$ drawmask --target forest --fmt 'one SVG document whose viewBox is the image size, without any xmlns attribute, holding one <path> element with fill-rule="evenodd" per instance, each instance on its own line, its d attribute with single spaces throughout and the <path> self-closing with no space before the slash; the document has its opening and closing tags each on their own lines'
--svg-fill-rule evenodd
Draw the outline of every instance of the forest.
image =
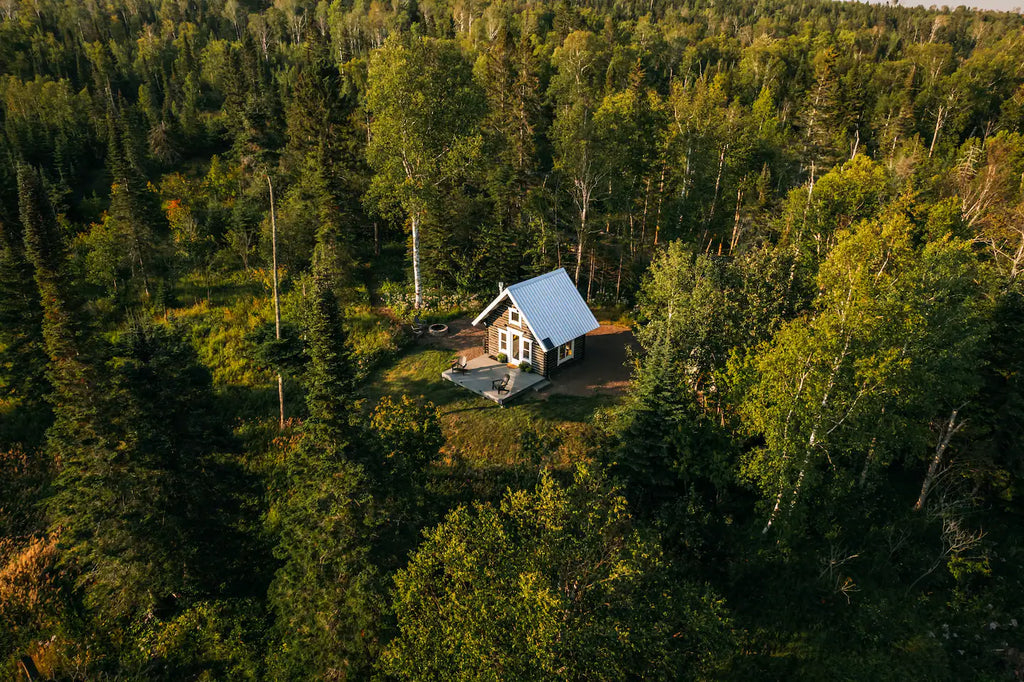
<svg viewBox="0 0 1024 682">
<path fill-rule="evenodd" d="M 809 0 L 0 0 L 0 678 L 14 680 L 1023 680 L 1024 671 L 1024 14 Z M 628 391 L 617 397 L 535 399 L 503 409 L 438 389 L 446 357 L 415 342 L 409 324 L 476 316 L 498 287 L 563 266 L 598 317 L 628 325 L 637 339 Z"/>
</svg>

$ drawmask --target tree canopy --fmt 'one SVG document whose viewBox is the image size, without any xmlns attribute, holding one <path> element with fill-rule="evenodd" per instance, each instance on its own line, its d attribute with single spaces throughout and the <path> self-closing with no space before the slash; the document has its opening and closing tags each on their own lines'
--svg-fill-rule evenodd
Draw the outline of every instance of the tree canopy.
<svg viewBox="0 0 1024 682">
<path fill-rule="evenodd" d="M 1021 676 L 1024 371 L 1024 17 L 1019 13 L 810 0 L 602 2 L 254 0 L 0 0 L 0 678 L 83 679 L 1007 679 Z M 440 379 L 454 358 L 477 353 L 480 337 L 462 331 L 500 287 L 563 267 L 604 327 L 543 391 L 498 409 Z M 588 373 L 613 372 L 610 338 L 629 347 L 621 378 L 598 389 Z M 460 333 L 442 339 L 416 333 L 437 321 Z"/>
</svg>

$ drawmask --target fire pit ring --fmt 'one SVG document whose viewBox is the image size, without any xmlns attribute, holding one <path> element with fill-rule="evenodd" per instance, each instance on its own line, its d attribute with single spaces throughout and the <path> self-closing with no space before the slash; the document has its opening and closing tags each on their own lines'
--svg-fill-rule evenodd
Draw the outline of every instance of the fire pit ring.
<svg viewBox="0 0 1024 682">
<path fill-rule="evenodd" d="M 429 334 L 433 336 L 442 336 L 447 334 L 448 330 L 448 325 L 442 324 L 432 324 L 428 329 Z"/>
</svg>

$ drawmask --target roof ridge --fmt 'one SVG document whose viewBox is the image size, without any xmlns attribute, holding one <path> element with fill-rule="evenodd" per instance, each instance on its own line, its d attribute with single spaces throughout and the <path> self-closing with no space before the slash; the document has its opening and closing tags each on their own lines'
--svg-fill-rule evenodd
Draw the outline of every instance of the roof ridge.
<svg viewBox="0 0 1024 682">
<path fill-rule="evenodd" d="M 557 274 L 560 272 L 565 273 L 568 277 L 568 274 L 563 266 L 552 271 L 509 285 L 506 289 L 507 290 L 544 279 Z"/>
</svg>

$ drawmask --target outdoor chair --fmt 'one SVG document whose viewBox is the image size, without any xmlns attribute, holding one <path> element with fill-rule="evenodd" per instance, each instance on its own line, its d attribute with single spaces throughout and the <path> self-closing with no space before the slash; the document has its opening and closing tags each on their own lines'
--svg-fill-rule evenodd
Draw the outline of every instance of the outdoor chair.
<svg viewBox="0 0 1024 682">
<path fill-rule="evenodd" d="M 467 373 L 467 360 L 465 356 L 461 356 L 461 357 L 452 361 L 450 370 L 454 373 Z"/>
<path fill-rule="evenodd" d="M 499 380 L 492 380 L 492 390 L 496 390 L 499 395 L 504 392 L 505 393 L 509 393 L 508 385 L 511 378 L 510 374 L 505 374 L 503 378 Z"/>
</svg>

